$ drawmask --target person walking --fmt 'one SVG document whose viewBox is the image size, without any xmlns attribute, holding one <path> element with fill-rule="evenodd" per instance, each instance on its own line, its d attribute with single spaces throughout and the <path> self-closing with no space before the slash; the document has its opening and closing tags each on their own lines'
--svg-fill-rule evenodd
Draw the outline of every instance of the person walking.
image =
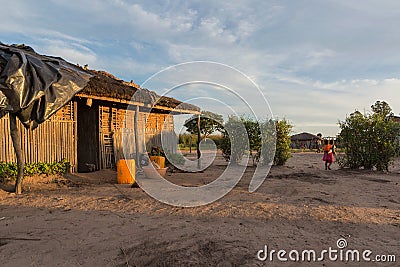
<svg viewBox="0 0 400 267">
<path fill-rule="evenodd" d="M 317 134 L 318 139 L 316 140 L 317 152 L 318 153 L 322 152 L 321 151 L 322 139 L 322 134 L 320 133 Z"/>
<path fill-rule="evenodd" d="M 328 141 L 330 140 L 325 139 L 324 141 L 323 152 L 324 152 L 323 161 L 325 161 L 325 170 L 331 170 L 331 168 L 330 168 L 334 160 L 334 147 L 333 140 Z"/>
<path fill-rule="evenodd" d="M 321 146 L 322 142 L 321 139 L 317 139 L 316 142 L 316 146 L 317 152 L 315 153 L 320 153 L 321 151 Z"/>
</svg>

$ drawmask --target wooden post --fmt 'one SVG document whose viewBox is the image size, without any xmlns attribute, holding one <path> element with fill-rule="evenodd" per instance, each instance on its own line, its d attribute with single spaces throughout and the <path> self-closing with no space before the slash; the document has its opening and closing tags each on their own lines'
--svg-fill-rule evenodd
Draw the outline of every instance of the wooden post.
<svg viewBox="0 0 400 267">
<path fill-rule="evenodd" d="M 190 134 L 190 142 L 189 149 L 191 155 L 192 153 L 192 134 Z"/>
<path fill-rule="evenodd" d="M 22 152 L 21 143 L 20 133 L 17 127 L 16 116 L 16 114 L 9 113 L 10 127 L 10 134 L 12 139 L 13 145 L 17 160 L 18 172 L 16 179 L 15 186 L 15 192 L 18 196 L 18 194 L 22 194 L 22 182 L 24 174 L 24 160 Z"/>
<path fill-rule="evenodd" d="M 201 136 L 200 129 L 201 131 L 200 122 L 201 114 L 198 114 L 197 125 L 197 151 L 198 167 L 199 171 L 201 167 L 201 164 L 200 160 L 201 154 L 200 147 L 200 143 L 201 139 L 200 141 Z"/>
<path fill-rule="evenodd" d="M 135 106 L 134 121 L 134 128 L 135 146 L 135 158 L 136 166 L 137 168 L 141 168 L 140 163 L 139 147 L 139 143 L 138 130 L 139 130 L 138 125 L 139 107 L 138 105 Z"/>
</svg>

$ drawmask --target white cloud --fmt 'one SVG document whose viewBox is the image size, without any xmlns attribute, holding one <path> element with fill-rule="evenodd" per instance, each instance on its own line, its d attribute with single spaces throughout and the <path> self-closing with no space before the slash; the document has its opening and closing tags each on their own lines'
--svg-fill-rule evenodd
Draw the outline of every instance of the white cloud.
<svg viewBox="0 0 400 267">
<path fill-rule="evenodd" d="M 211 38 L 216 38 L 221 41 L 225 43 L 232 43 L 236 41 L 236 37 L 225 28 L 225 27 L 218 18 L 212 17 L 210 18 L 203 18 L 200 23 L 199 27 L 199 31 L 202 32 L 207 35 Z"/>
<path fill-rule="evenodd" d="M 47 39 L 43 40 L 44 46 L 42 49 L 47 54 L 55 56 L 59 56 L 70 62 L 75 63 L 82 65 L 89 64 L 90 68 L 96 67 L 97 63 L 97 57 L 95 53 L 89 48 L 79 44 L 75 43 L 68 43 L 64 41 L 58 40 L 52 40 Z M 40 52 L 42 51 L 37 51 Z"/>
</svg>

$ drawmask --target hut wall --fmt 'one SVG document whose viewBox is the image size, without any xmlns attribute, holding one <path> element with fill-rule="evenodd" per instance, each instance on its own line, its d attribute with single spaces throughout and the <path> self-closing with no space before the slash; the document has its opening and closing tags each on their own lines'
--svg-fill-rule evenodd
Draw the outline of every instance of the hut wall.
<svg viewBox="0 0 400 267">
<path fill-rule="evenodd" d="M 115 118 L 115 110 L 111 107 L 99 106 L 99 135 L 100 157 L 100 169 L 111 168 L 113 165 L 113 142 L 112 138 L 113 130 L 115 123 L 112 118 Z"/>
<path fill-rule="evenodd" d="M 100 161 L 100 168 L 105 169 L 114 168 L 118 159 L 125 158 L 123 154 L 123 141 L 126 147 L 132 148 L 131 152 L 126 151 L 126 153 L 130 155 L 134 153 L 134 122 L 133 124 L 134 116 L 134 111 L 115 107 L 103 105 L 99 107 L 99 123 Z M 122 134 L 126 134 L 123 139 Z"/>
<path fill-rule="evenodd" d="M 172 153 L 176 153 L 176 146 L 177 142 L 176 140 L 176 136 L 174 132 L 174 123 L 172 115 L 164 114 L 151 113 L 146 116 L 145 138 L 145 142 L 147 151 L 151 151 L 151 147 L 154 146 L 163 147 L 164 150 L 167 150 Z"/>
<path fill-rule="evenodd" d="M 63 159 L 68 159 L 72 167 L 71 171 L 75 171 L 77 166 L 77 156 L 76 149 L 77 145 L 75 136 L 77 128 L 76 115 L 76 103 L 71 101 L 49 119 L 32 131 L 25 129 L 18 120 L 18 128 L 20 132 L 22 148 L 25 161 L 30 163 L 43 162 L 50 162 L 59 161 Z M 16 158 L 13 147 L 9 129 L 9 119 L 7 115 L 0 119 L 0 130 L 3 134 L 0 138 L 0 162 L 16 162 Z"/>
<path fill-rule="evenodd" d="M 134 122 L 135 111 L 117 107 L 102 105 L 99 108 L 99 122 L 100 156 L 100 169 L 115 168 L 117 161 L 124 158 L 135 158 L 135 130 L 137 131 L 138 141 L 142 146 L 138 148 L 140 153 L 151 150 L 152 145 L 161 146 L 161 136 L 163 136 L 164 146 L 168 148 L 171 152 L 176 152 L 176 148 L 172 140 L 175 138 L 174 129 L 173 116 L 167 114 L 139 112 L 138 119 L 138 129 L 135 129 Z"/>
<path fill-rule="evenodd" d="M 318 146 L 317 141 L 318 140 L 292 140 L 291 143 L 291 148 L 300 149 L 317 149 Z"/>
</svg>

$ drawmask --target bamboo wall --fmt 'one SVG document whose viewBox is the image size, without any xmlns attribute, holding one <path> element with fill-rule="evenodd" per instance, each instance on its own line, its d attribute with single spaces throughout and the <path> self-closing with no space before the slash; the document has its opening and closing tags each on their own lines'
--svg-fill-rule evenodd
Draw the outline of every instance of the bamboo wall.
<svg viewBox="0 0 400 267">
<path fill-rule="evenodd" d="M 162 114 L 150 113 L 146 119 L 145 136 L 145 140 L 147 151 L 150 151 L 152 146 L 156 146 L 160 147 L 164 146 L 164 150 L 167 150 L 172 153 L 176 153 L 176 141 L 173 140 L 177 138 L 174 132 L 174 121 L 172 115 Z"/>
<path fill-rule="evenodd" d="M 134 118 L 135 112 L 131 110 L 121 109 L 114 107 L 99 106 L 100 151 L 100 169 L 114 168 L 118 159 L 129 158 L 135 158 L 136 149 L 135 146 L 135 130 L 137 131 L 138 141 L 141 146 L 139 148 L 139 154 L 151 150 L 152 145 L 161 146 L 161 132 L 163 135 L 164 145 L 171 152 L 176 152 L 176 146 L 173 141 L 175 137 L 173 116 L 165 114 L 140 112 L 138 116 L 138 129 L 134 128 Z"/>
<path fill-rule="evenodd" d="M 26 162 L 48 162 L 59 161 L 63 159 L 68 159 L 71 164 L 72 168 L 71 172 L 75 170 L 77 161 L 76 144 L 75 138 L 76 134 L 76 105 L 71 101 L 48 120 L 40 125 L 33 131 L 25 129 L 19 121 L 19 119 L 17 125 L 20 132 L 23 154 Z M 9 129 L 9 119 L 7 115 L 0 119 L 0 130 L 3 134 L 0 137 L 0 162 L 16 162 L 16 158 L 13 147 Z"/>
</svg>

